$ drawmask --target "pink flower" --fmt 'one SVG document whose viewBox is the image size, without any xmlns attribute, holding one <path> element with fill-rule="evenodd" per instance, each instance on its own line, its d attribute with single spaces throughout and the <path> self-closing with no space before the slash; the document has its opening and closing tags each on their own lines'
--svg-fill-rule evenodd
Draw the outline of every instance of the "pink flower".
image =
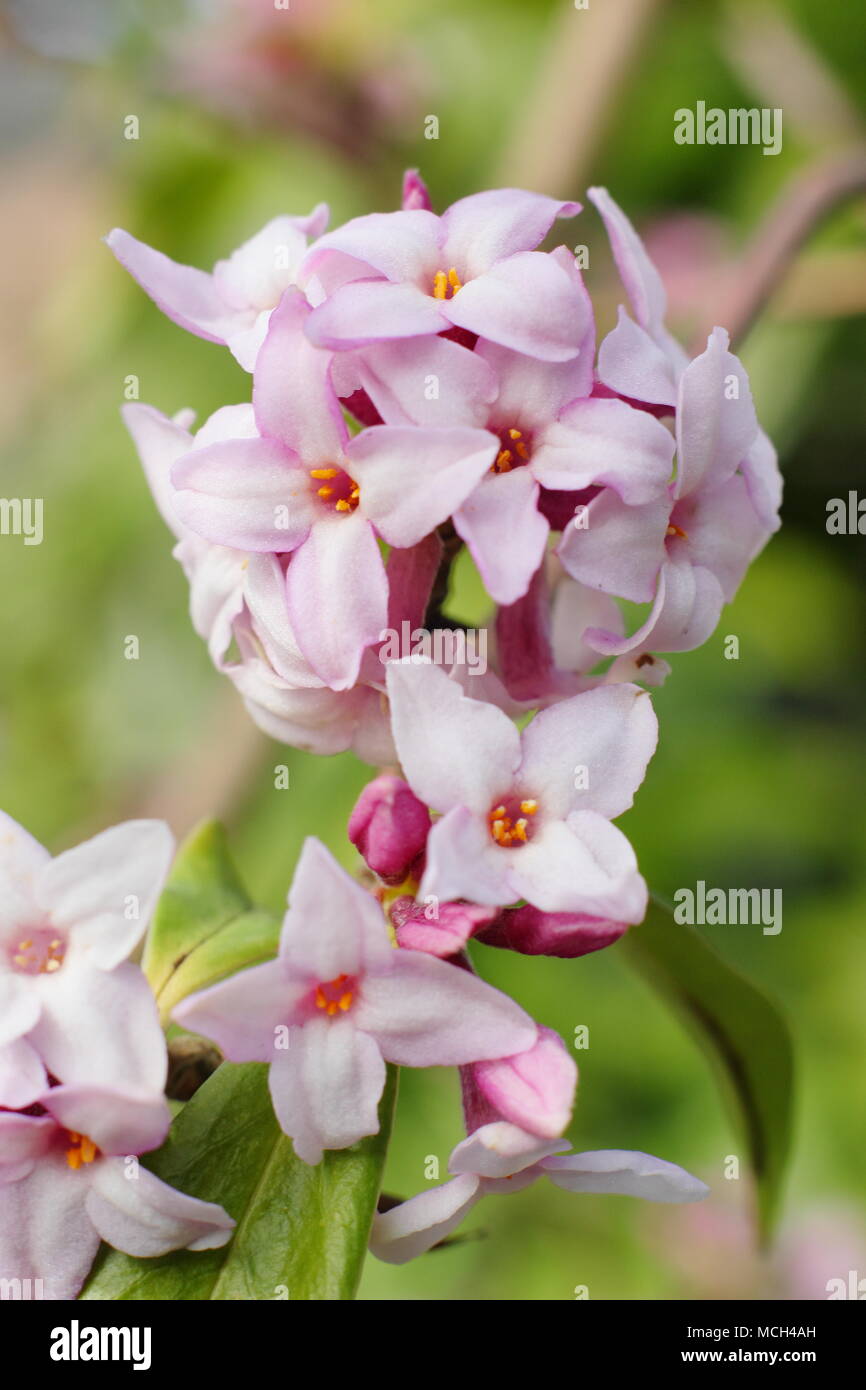
<svg viewBox="0 0 866 1390">
<path fill-rule="evenodd" d="M 441 816 L 430 832 L 420 897 L 435 894 L 443 903 L 463 898 L 475 903 L 504 906 L 522 899 L 547 912 L 579 912 L 624 922 L 640 922 L 646 907 L 646 888 L 627 840 L 609 821 L 629 807 L 656 744 L 657 724 L 649 698 L 634 686 L 621 684 L 586 691 L 538 713 L 521 735 L 503 710 L 463 695 L 458 685 L 434 666 L 391 663 L 387 672 L 394 736 L 404 773 L 414 792 Z"/>
<path fill-rule="evenodd" d="M 524 594 L 543 557 L 551 525 L 538 507 L 542 488 L 568 494 L 592 487 L 609 487 L 620 500 L 636 506 L 663 497 L 671 475 L 674 445 L 670 432 L 653 416 L 618 399 L 592 397 L 594 338 L 591 307 L 572 255 L 561 247 L 551 255 L 585 307 L 585 331 L 577 355 L 565 362 L 551 362 L 518 353 L 491 342 L 480 342 L 473 353 L 451 341 L 421 339 L 375 346 L 357 354 L 358 381 L 388 423 L 433 426 L 448 423 L 488 429 L 500 443 L 493 467 L 455 511 L 453 523 L 474 557 L 489 593 L 499 603 L 510 604 Z M 439 387 L 430 401 L 423 386 L 433 372 Z"/>
<path fill-rule="evenodd" d="M 159 821 L 132 821 L 111 829 L 54 859 L 10 817 L 0 815 L 0 1106 L 27 1107 L 47 1085 L 46 1071 L 66 1083 L 112 1087 L 122 1075 L 135 1074 L 141 1087 L 160 1096 L 165 1081 L 165 1046 L 152 993 L 140 968 L 126 960 L 143 935 L 159 895 L 174 851 L 169 827 Z"/>
<path fill-rule="evenodd" d="M 758 443 L 758 427 L 746 374 L 737 358 L 729 352 L 726 331 L 716 327 L 708 340 L 707 349 L 686 367 L 679 379 L 676 410 L 677 474 L 666 496 L 642 506 L 625 506 L 610 489 L 588 502 L 586 529 L 566 531 L 558 549 L 559 560 L 575 579 L 636 602 L 653 602 L 648 618 L 631 637 L 592 627 L 583 638 L 601 654 L 619 654 L 643 648 L 662 651 L 689 650 L 702 644 L 713 632 L 724 604 L 732 599 L 747 567 L 770 535 L 754 507 L 748 483 L 740 470 L 743 460 Z"/>
<path fill-rule="evenodd" d="M 168 1129 L 170 1116 L 163 1098 L 144 1100 L 132 1090 L 99 1086 L 46 1089 L 27 1113 L 0 1109 L 0 1279 L 41 1280 L 44 1298 L 59 1300 L 75 1299 L 86 1277 L 101 1239 L 132 1256 L 154 1257 L 179 1248 L 202 1250 L 222 1246 L 228 1241 L 235 1223 L 220 1206 L 179 1193 L 135 1161 L 135 1156 L 160 1145 Z"/>
<path fill-rule="evenodd" d="M 328 208 L 320 203 L 308 217 L 278 216 L 209 273 L 176 263 L 119 228 L 111 231 L 104 240 L 117 258 L 164 313 L 178 325 L 207 340 L 227 345 L 242 366 L 251 371 L 266 332 L 270 313 L 276 306 L 284 290 L 297 283 L 296 275 L 310 237 L 317 237 L 327 224 Z"/>
<path fill-rule="evenodd" d="M 495 909 L 464 902 L 419 902 L 407 894 L 394 900 L 389 909 L 389 916 L 395 931 L 398 944 L 402 947 L 426 952 L 434 956 L 445 959 L 459 955 L 472 935 L 478 933 L 480 927 L 491 922 L 495 915 Z"/>
<path fill-rule="evenodd" d="M 301 283 L 319 286 L 326 294 L 307 324 L 311 340 L 324 347 L 347 349 L 382 341 L 435 335 L 456 328 L 553 363 L 576 355 L 587 327 L 587 303 L 557 259 L 534 250 L 558 217 L 576 215 L 579 205 L 516 189 L 481 192 L 456 202 L 439 218 L 424 207 L 356 218 L 320 239 L 308 255 L 300 272 Z"/>
<path fill-rule="evenodd" d="M 254 383 L 255 437 L 245 436 L 199 448 L 172 468 L 177 513 L 183 523 L 215 543 L 248 552 L 293 552 L 285 581 L 289 620 L 305 658 L 325 683 L 340 691 L 356 682 L 364 648 L 376 641 L 387 621 L 387 586 L 378 538 L 397 548 L 412 547 L 449 516 L 490 467 L 499 441 L 487 432 L 464 428 L 432 430 L 374 425 L 350 439 L 329 375 L 331 355 L 310 345 L 302 330 L 310 309 L 299 292 L 287 292 L 272 317 L 268 337 L 258 357 Z"/>
<path fill-rule="evenodd" d="M 608 1150 L 570 1154 L 567 1140 L 543 1140 L 506 1121 L 500 1120 L 482 1125 L 454 1149 L 448 1164 L 452 1179 L 374 1217 L 370 1249 L 377 1258 L 399 1265 L 422 1254 L 450 1234 L 483 1196 L 519 1192 L 544 1176 L 565 1191 L 627 1195 L 651 1201 L 680 1203 L 701 1200 L 709 1191 L 705 1184 L 676 1165 L 641 1152 Z"/>
<path fill-rule="evenodd" d="M 572 959 L 602 949 L 618 940 L 628 928 L 628 923 L 572 912 L 544 912 L 528 904 L 521 907 L 504 909 L 489 925 L 482 926 L 476 933 L 479 940 L 486 945 L 510 949 L 522 954 Z"/>
<path fill-rule="evenodd" d="M 517 1053 L 535 1042 L 536 1027 L 516 1004 L 469 973 L 420 952 L 394 948 L 378 902 L 340 869 L 318 840 L 306 840 L 292 887 L 277 960 L 242 972 L 182 1002 L 173 1015 L 183 1026 L 213 1039 L 232 1061 L 268 1061 L 271 1096 L 282 1130 L 294 1140 L 296 1152 L 306 1163 L 317 1164 L 324 1150 L 344 1148 L 378 1129 L 378 1105 L 384 1085 L 386 1060 L 408 1066 L 452 1065 Z"/>
<path fill-rule="evenodd" d="M 385 881 L 401 883 L 423 851 L 430 827 L 429 812 L 403 780 L 395 776 L 382 774 L 364 788 L 349 818 L 348 836 L 373 872 Z"/>
</svg>

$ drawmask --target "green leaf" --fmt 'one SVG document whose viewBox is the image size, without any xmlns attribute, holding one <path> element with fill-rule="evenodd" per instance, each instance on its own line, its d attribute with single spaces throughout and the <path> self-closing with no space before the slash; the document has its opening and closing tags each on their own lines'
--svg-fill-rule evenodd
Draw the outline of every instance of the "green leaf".
<svg viewBox="0 0 866 1390">
<path fill-rule="evenodd" d="M 629 931 L 621 946 L 641 973 L 676 1006 L 714 1063 L 743 1130 L 757 1186 L 759 1224 L 764 1237 L 772 1230 L 791 1141 L 793 1100 L 793 1056 L 789 1031 L 779 1011 L 756 987 L 725 962 L 691 927 L 676 923 L 670 906 L 653 898 L 644 924 Z"/>
<path fill-rule="evenodd" d="M 380 1186 L 396 1093 L 397 1071 L 390 1066 L 380 1109 L 380 1133 L 345 1150 L 327 1153 L 315 1168 L 301 1162 L 276 1123 L 267 1086 L 267 1068 L 262 1064 L 233 1065 L 225 1062 L 182 1109 L 163 1148 L 147 1159 L 152 1172 L 181 1191 L 223 1205 L 238 1223 L 230 1243 L 221 1249 L 196 1253 L 182 1251 L 154 1259 L 135 1259 L 103 1245 L 81 1298 L 85 1300 L 351 1300 L 356 1294 Z"/>
<path fill-rule="evenodd" d="M 224 829 L 212 820 L 198 827 L 181 847 L 150 927 L 142 964 L 156 996 L 164 1023 L 168 1021 L 172 1008 L 187 995 L 246 967 L 275 957 L 281 927 L 276 918 L 253 907 L 228 854 Z"/>
</svg>

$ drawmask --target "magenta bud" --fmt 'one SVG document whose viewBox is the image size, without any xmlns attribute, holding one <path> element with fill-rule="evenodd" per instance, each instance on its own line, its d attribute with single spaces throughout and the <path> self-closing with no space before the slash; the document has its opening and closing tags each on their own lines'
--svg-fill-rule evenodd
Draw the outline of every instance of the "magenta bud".
<svg viewBox="0 0 866 1390">
<path fill-rule="evenodd" d="M 544 955 L 562 958 L 574 958 L 603 948 L 615 942 L 627 929 L 627 924 L 579 913 L 565 912 L 544 912 L 530 905 L 503 910 L 490 925 L 481 929 L 476 935 L 486 945 L 510 949 L 526 955 Z"/>
<path fill-rule="evenodd" d="M 406 783 L 396 776 L 383 774 L 364 788 L 349 818 L 348 835 L 371 869 L 386 882 L 401 883 L 424 849 L 431 822 L 428 809 L 414 794 Z"/>
<path fill-rule="evenodd" d="M 480 1096 L 499 1116 L 528 1132 L 547 1138 L 560 1137 L 570 1121 L 577 1081 L 577 1066 L 560 1037 L 548 1028 L 539 1028 L 537 1042 L 526 1051 L 509 1058 L 475 1063 L 471 1068 L 475 1085 Z"/>
<path fill-rule="evenodd" d="M 481 925 L 489 923 L 498 909 L 460 902 L 439 903 L 433 902 L 419 902 L 408 896 L 397 898 L 391 905 L 390 914 L 399 945 L 404 948 L 420 950 L 441 958 L 448 958 L 462 951 L 467 941 Z"/>
<path fill-rule="evenodd" d="M 404 174 L 402 188 L 402 210 L 431 210 L 431 199 L 426 185 L 417 169 L 407 169 Z"/>
</svg>

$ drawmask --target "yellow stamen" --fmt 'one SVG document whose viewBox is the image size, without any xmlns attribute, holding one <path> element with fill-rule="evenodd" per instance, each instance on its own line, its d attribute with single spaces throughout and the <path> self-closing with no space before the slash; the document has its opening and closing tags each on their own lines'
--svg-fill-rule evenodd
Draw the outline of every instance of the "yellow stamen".
<svg viewBox="0 0 866 1390">
<path fill-rule="evenodd" d="M 504 804 L 501 804 L 490 814 L 494 817 L 504 817 L 506 813 L 506 808 Z"/>
<path fill-rule="evenodd" d="M 326 499 L 333 494 L 334 490 L 332 487 L 326 485 L 317 489 L 317 495 L 324 499 Z"/>
<path fill-rule="evenodd" d="M 335 503 L 336 511 L 345 512 L 352 510 L 350 502 L 342 497 Z"/>
<path fill-rule="evenodd" d="M 445 300 L 447 296 L 447 277 L 445 271 L 439 271 L 434 275 L 433 297 L 439 300 Z"/>
<path fill-rule="evenodd" d="M 534 799 L 521 800 L 520 809 L 524 815 L 529 816 L 536 814 L 538 807 L 538 802 Z"/>
<path fill-rule="evenodd" d="M 452 267 L 448 273 L 448 281 L 454 294 L 462 288 L 462 283 L 457 274 L 456 269 Z"/>
<path fill-rule="evenodd" d="M 529 458 L 529 454 L 528 450 L 523 442 L 518 442 L 515 447 L 517 453 L 522 459 L 526 460 Z"/>
<path fill-rule="evenodd" d="M 509 436 L 512 440 L 518 440 L 522 438 L 522 431 L 516 428 L 510 428 L 508 432 Z"/>
<path fill-rule="evenodd" d="M 667 536 L 677 536 L 685 540 L 689 539 L 687 532 L 675 524 L 671 523 L 667 529 Z"/>
<path fill-rule="evenodd" d="M 328 467 L 310 470 L 310 475 L 313 479 L 320 480 L 328 480 L 337 477 L 340 470 L 334 467 Z"/>
<path fill-rule="evenodd" d="M 514 837 L 525 842 L 527 838 L 527 826 L 528 822 L 526 818 L 519 818 L 515 823 L 513 831 Z"/>
</svg>

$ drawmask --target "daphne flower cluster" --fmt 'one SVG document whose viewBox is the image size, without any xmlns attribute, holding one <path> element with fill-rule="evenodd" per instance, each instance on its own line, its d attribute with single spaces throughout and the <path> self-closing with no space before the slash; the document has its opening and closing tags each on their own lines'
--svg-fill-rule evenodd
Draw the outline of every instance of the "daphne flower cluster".
<svg viewBox="0 0 866 1390">
<path fill-rule="evenodd" d="M 650 692 L 671 669 L 659 654 L 693 649 L 710 636 L 751 561 L 777 526 L 781 487 L 772 447 L 759 428 L 745 373 L 720 327 L 692 361 L 666 331 L 664 289 L 632 226 L 603 189 L 590 190 L 610 239 L 629 305 L 597 348 L 593 306 L 572 252 L 538 249 L 558 219 L 576 217 L 580 206 L 512 188 L 470 196 L 436 216 L 420 177 L 408 174 L 401 210 L 357 218 L 326 232 L 327 210 L 276 219 L 210 273 L 179 265 L 119 230 L 107 239 L 116 256 L 175 323 L 230 350 L 251 375 L 251 400 L 219 408 L 195 433 L 190 410 L 167 417 L 148 405 L 127 405 L 125 418 L 190 584 L 193 623 L 258 724 L 276 739 L 322 754 L 349 749 L 383 770 L 361 795 L 348 830 L 366 864 L 363 885 L 345 873 L 321 844 L 308 839 L 295 874 L 276 960 L 247 969 L 183 1000 L 174 1022 L 217 1043 L 229 1061 L 267 1063 L 275 1115 L 306 1164 L 377 1132 L 387 1065 L 460 1067 L 467 1135 L 450 1156 L 450 1181 L 376 1217 L 371 1248 L 382 1258 L 401 1262 L 437 1243 L 483 1194 L 517 1190 L 543 1176 L 567 1191 L 616 1192 L 662 1201 L 694 1201 L 706 1187 L 676 1165 L 635 1151 L 567 1152 L 577 1069 L 562 1040 L 474 973 L 471 939 L 520 953 L 575 957 L 608 945 L 643 919 L 648 893 L 631 846 L 614 822 L 631 805 L 658 740 Z M 13 1136 L 12 1181 L 33 1182 L 43 1142 L 59 1169 L 57 1127 L 74 1125 L 81 1167 L 160 1143 L 159 1124 L 115 1135 L 116 1118 L 156 1109 L 165 1049 L 135 966 L 121 963 L 134 934 L 117 931 L 103 955 L 104 897 L 120 876 L 108 869 L 74 892 L 63 873 L 36 894 L 34 912 L 17 914 L 10 959 L 18 974 L 0 1066 Z M 394 653 L 393 633 L 444 628 L 450 564 L 465 545 L 489 594 L 495 663 L 485 672 Z M 99 991 L 142 994 L 133 1056 L 98 1050 L 89 1024 L 80 1050 L 62 1045 Z M 84 1207 L 94 1229 L 128 1250 L 135 1242 L 107 1209 L 118 1182 L 94 1179 Z M 225 1213 L 199 1213 L 207 1234 L 192 1234 L 174 1208 L 174 1244 L 219 1244 L 231 1229 Z M 127 1097 L 103 1129 L 99 1087 Z M 80 921 L 81 965 L 65 933 Z M 621 602 L 646 606 L 629 626 Z"/>
</svg>

